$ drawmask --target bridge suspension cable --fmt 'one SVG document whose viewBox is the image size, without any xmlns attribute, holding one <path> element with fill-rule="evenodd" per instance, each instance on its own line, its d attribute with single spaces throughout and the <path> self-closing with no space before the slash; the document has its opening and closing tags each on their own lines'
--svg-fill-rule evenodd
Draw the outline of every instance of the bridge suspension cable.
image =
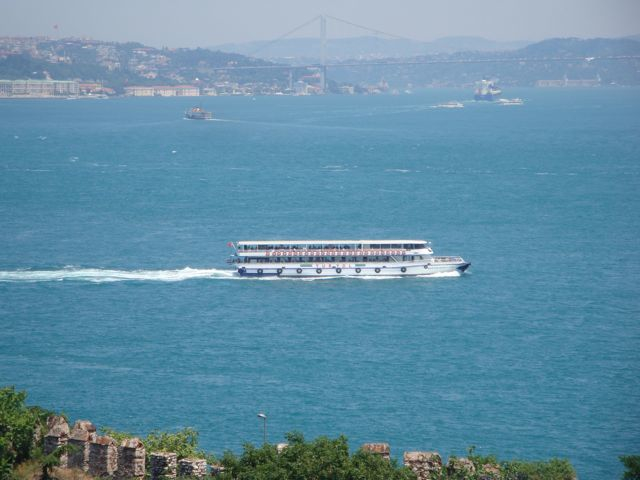
<svg viewBox="0 0 640 480">
<path fill-rule="evenodd" d="M 374 33 L 380 35 L 384 35 L 392 38 L 405 40 L 412 41 L 418 41 L 413 39 L 395 34 L 387 32 L 381 30 L 368 27 L 346 20 L 330 15 L 325 15 L 325 17 L 342 23 Z"/>
<path fill-rule="evenodd" d="M 307 26 L 312 23 L 321 18 L 322 16 L 318 15 L 298 26 L 276 38 L 262 45 L 255 50 L 250 52 L 248 56 L 253 56 L 258 52 L 280 41 Z"/>
</svg>

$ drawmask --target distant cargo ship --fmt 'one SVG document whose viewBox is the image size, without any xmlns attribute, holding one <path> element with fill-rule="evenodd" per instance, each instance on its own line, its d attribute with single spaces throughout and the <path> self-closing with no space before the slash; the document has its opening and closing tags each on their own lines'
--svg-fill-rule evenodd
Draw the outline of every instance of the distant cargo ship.
<svg viewBox="0 0 640 480">
<path fill-rule="evenodd" d="M 185 118 L 189 119 L 198 120 L 211 120 L 213 117 L 212 112 L 204 110 L 200 107 L 194 107 L 185 112 Z"/>
<path fill-rule="evenodd" d="M 480 83 L 478 87 L 475 91 L 474 99 L 478 101 L 493 101 L 498 99 L 502 93 L 501 89 L 496 86 L 493 81 L 489 80 L 483 79 Z"/>
</svg>

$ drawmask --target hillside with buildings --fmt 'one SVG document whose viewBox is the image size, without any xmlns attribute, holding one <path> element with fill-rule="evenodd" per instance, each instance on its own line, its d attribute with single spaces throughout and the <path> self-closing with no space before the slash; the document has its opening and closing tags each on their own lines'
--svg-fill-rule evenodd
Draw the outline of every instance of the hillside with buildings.
<svg viewBox="0 0 640 480">
<path fill-rule="evenodd" d="M 464 51 L 397 57 L 332 59 L 324 69 L 317 63 L 306 63 L 299 57 L 277 63 L 240 54 L 197 48 L 155 48 L 136 43 L 121 43 L 72 38 L 56 40 L 44 37 L 2 37 L 0 41 L 0 97 L 99 95 L 159 96 L 316 94 L 327 93 L 367 93 L 396 92 L 427 87 L 471 87 L 481 78 L 492 78 L 507 86 L 573 86 L 640 85 L 640 42 L 633 38 L 615 39 L 550 39 L 513 50 L 491 51 Z"/>
</svg>

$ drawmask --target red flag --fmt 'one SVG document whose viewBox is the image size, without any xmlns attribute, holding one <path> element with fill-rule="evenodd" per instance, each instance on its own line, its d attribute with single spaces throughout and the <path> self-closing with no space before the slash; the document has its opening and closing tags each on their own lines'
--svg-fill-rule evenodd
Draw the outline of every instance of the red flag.
<svg viewBox="0 0 640 480">
<path fill-rule="evenodd" d="M 228 242 L 227 245 L 228 247 L 232 247 L 234 246 L 233 242 Z"/>
</svg>

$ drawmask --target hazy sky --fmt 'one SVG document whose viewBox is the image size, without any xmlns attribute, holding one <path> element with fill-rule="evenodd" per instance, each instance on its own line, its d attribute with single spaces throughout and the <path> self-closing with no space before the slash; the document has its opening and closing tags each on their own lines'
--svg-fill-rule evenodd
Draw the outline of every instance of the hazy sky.
<svg viewBox="0 0 640 480">
<path fill-rule="evenodd" d="M 373 28 L 418 40 L 432 40 L 446 36 L 471 35 L 496 40 L 536 40 L 561 36 L 594 37 L 598 36 L 613 37 L 640 33 L 640 0 L 328 0 L 320 1 L 298 0 L 11 0 L 0 0 L 0 36 L 85 36 L 97 39 L 122 41 L 133 40 L 155 46 L 185 47 L 210 46 L 228 42 L 274 39 L 319 14 L 325 13 Z M 367 34 L 360 30 L 328 21 L 328 35 L 332 37 L 355 36 Z M 315 23 L 297 32 L 295 36 L 319 36 L 319 23 Z"/>
</svg>

